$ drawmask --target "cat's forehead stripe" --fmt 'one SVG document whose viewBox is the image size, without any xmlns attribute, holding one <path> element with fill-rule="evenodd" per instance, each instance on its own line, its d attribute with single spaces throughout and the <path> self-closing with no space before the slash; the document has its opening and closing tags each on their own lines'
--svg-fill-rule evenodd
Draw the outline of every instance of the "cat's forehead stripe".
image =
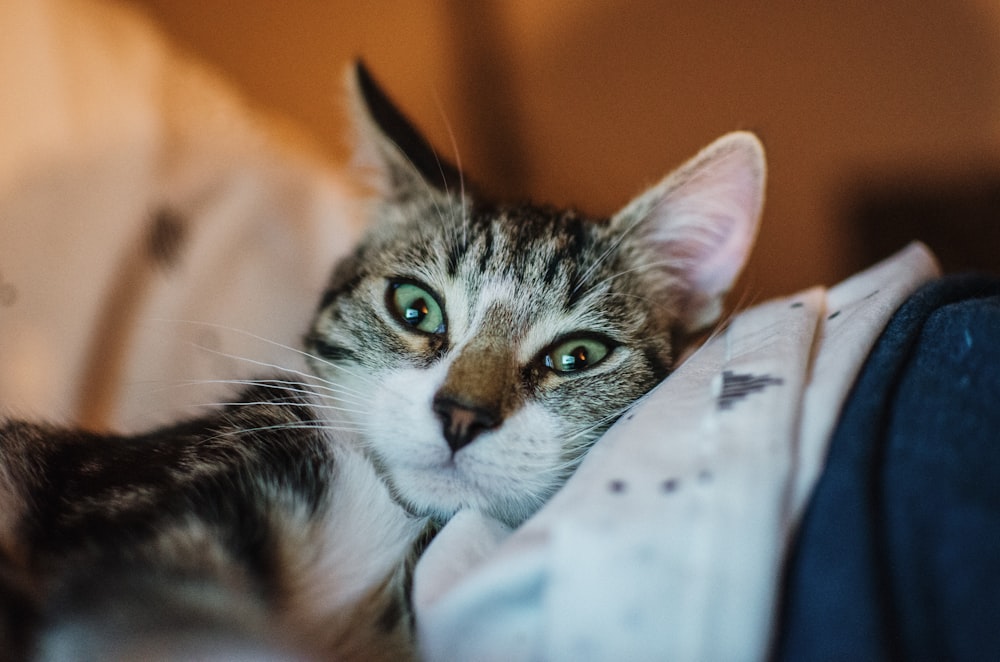
<svg viewBox="0 0 1000 662">
<path fill-rule="evenodd" d="M 480 273 L 510 272 L 526 281 L 540 281 L 548 287 L 576 281 L 583 261 L 593 252 L 597 243 L 597 222 L 585 219 L 572 212 L 559 212 L 542 208 L 526 206 L 513 208 L 479 210 L 471 224 L 474 237 L 468 238 L 469 227 L 453 239 L 452 255 L 468 249 L 468 244 L 474 243 L 477 251 L 477 266 Z M 456 274 L 449 260 L 449 275 Z"/>
</svg>

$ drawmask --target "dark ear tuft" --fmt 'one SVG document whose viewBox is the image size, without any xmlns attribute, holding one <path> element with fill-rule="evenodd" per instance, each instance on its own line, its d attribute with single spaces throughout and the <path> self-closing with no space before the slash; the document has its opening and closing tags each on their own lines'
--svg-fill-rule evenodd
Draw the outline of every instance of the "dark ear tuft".
<svg viewBox="0 0 1000 662">
<path fill-rule="evenodd" d="M 458 169 L 446 160 L 439 157 L 432 146 L 396 106 L 378 84 L 362 61 L 359 59 L 355 61 L 354 69 L 357 88 L 365 109 L 371 120 L 385 137 L 400 150 L 410 164 L 426 182 L 443 192 L 459 192 L 462 187 L 462 177 Z"/>
</svg>

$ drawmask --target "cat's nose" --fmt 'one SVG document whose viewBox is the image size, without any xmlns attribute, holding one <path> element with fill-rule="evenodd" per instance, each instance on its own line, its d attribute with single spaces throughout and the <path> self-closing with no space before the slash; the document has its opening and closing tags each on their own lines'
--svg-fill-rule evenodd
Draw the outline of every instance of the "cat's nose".
<svg viewBox="0 0 1000 662">
<path fill-rule="evenodd" d="M 486 408 L 463 404 L 450 397 L 439 394 L 434 398 L 432 409 L 443 423 L 443 434 L 453 454 L 473 441 L 481 432 L 498 427 L 501 422 L 501 415 L 497 412 Z"/>
</svg>

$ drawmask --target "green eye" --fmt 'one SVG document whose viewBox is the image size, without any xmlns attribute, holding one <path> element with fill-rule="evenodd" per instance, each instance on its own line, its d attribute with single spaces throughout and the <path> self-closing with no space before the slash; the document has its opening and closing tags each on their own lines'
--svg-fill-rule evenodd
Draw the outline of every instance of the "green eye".
<svg viewBox="0 0 1000 662">
<path fill-rule="evenodd" d="M 429 291 L 415 284 L 406 282 L 396 283 L 390 284 L 387 298 L 391 310 L 401 322 L 421 332 L 431 334 L 442 334 L 445 330 L 445 324 L 443 311 L 435 296 Z"/>
<path fill-rule="evenodd" d="M 597 338 L 571 338 L 558 343 L 543 356 L 543 361 L 546 366 L 559 373 L 565 373 L 576 372 L 594 366 L 606 357 L 610 350 L 609 344 Z"/>
</svg>

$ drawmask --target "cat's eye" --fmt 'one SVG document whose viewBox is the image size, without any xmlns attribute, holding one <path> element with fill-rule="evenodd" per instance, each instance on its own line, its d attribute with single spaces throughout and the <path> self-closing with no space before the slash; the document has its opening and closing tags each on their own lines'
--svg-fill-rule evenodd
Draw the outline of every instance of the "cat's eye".
<svg viewBox="0 0 1000 662">
<path fill-rule="evenodd" d="M 387 299 L 389 306 L 394 315 L 404 324 L 418 331 L 429 334 L 440 334 L 445 332 L 445 320 L 443 310 L 435 295 L 422 286 L 409 282 L 390 282 Z"/>
<path fill-rule="evenodd" d="M 608 342 L 595 338 L 580 337 L 567 339 L 559 342 L 545 353 L 542 360 L 545 366 L 559 373 L 567 373 L 576 372 L 594 366 L 606 357 L 612 349 Z"/>
</svg>

